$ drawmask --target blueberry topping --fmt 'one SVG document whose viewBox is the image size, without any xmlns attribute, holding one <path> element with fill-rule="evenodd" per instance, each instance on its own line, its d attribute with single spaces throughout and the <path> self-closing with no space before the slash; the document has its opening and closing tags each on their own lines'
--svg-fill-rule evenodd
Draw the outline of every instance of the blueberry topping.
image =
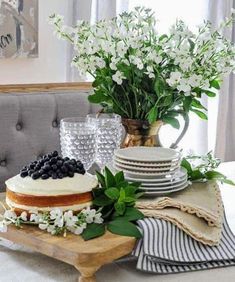
<svg viewBox="0 0 235 282">
<path fill-rule="evenodd" d="M 44 174 L 40 177 L 45 180 L 49 178 L 49 175 L 48 174 Z"/>
<path fill-rule="evenodd" d="M 82 174 L 86 173 L 85 172 L 84 166 L 80 160 L 72 159 L 71 159 L 67 157 L 63 158 L 59 156 L 57 151 L 53 152 L 43 156 L 37 160 L 30 163 L 26 166 L 24 166 L 22 170 L 20 172 L 20 176 L 23 177 L 29 176 L 33 179 L 35 180 L 40 178 L 45 179 L 47 179 L 51 177 L 53 179 L 57 179 L 57 178 L 61 179 L 65 177 L 73 177 L 75 173 Z"/>
</svg>

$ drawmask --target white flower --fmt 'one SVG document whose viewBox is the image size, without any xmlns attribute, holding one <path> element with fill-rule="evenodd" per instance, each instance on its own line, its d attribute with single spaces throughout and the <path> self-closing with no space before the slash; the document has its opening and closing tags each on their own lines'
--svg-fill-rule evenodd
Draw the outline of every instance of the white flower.
<svg viewBox="0 0 235 282">
<path fill-rule="evenodd" d="M 169 79 L 166 79 L 167 83 L 171 86 L 173 86 L 177 84 L 181 78 L 181 73 L 179 72 L 171 72 L 170 77 Z"/>
<path fill-rule="evenodd" d="M 123 57 L 124 57 L 125 54 L 127 49 L 126 46 L 125 46 L 123 41 L 119 41 L 117 44 L 117 52 L 118 56 Z"/>
<path fill-rule="evenodd" d="M 202 75 L 200 75 L 192 74 L 189 78 L 188 80 L 189 84 L 193 87 L 199 87 L 201 83 L 201 82 L 203 79 Z"/>
<path fill-rule="evenodd" d="M 6 210 L 4 213 L 4 218 L 12 220 L 14 220 L 18 217 L 17 216 L 15 212 L 10 210 Z"/>
<path fill-rule="evenodd" d="M 182 70 L 187 71 L 189 69 L 193 62 L 191 58 L 189 58 L 181 60 L 179 64 Z"/>
<path fill-rule="evenodd" d="M 20 216 L 20 219 L 24 220 L 22 221 L 27 221 L 27 212 L 25 211 L 23 211 Z"/>
<path fill-rule="evenodd" d="M 148 78 L 155 78 L 154 71 L 152 66 L 147 66 L 147 71 L 144 73 L 146 74 L 150 77 Z"/>
<path fill-rule="evenodd" d="M 3 233 L 7 232 L 7 225 L 5 221 L 3 220 L 4 221 L 0 221 L 0 232 L 4 232 Z"/>
<path fill-rule="evenodd" d="M 82 226 L 79 226 L 75 228 L 73 232 L 74 234 L 79 235 L 83 233 L 84 229 Z"/>
<path fill-rule="evenodd" d="M 191 86 L 189 84 L 187 79 L 182 79 L 180 82 L 180 83 L 177 87 L 178 90 L 181 91 L 185 92 L 187 97 L 188 95 L 188 94 L 191 90 Z"/>
<path fill-rule="evenodd" d="M 52 220 L 60 218 L 64 215 L 63 214 L 62 210 L 58 208 L 55 208 L 51 210 L 50 213 L 50 217 Z"/>
<path fill-rule="evenodd" d="M 136 57 L 133 56 L 132 58 L 132 62 L 135 66 L 136 65 L 139 70 L 142 70 L 144 66 L 142 60 L 140 58 Z"/>
<path fill-rule="evenodd" d="M 46 230 L 48 228 L 49 224 L 47 223 L 41 223 L 37 226 L 42 230 Z"/>
<path fill-rule="evenodd" d="M 117 71 L 113 76 L 112 74 L 112 78 L 117 84 L 121 85 L 124 78 L 125 78 L 121 72 L 119 71 Z"/>
<path fill-rule="evenodd" d="M 30 216 L 30 221 L 33 222 L 38 223 L 42 221 L 42 214 L 32 213 Z"/>
<path fill-rule="evenodd" d="M 48 225 L 47 228 L 47 232 L 52 233 L 50 234 L 55 235 L 56 231 L 56 226 L 52 225 Z"/>
<path fill-rule="evenodd" d="M 104 222 L 103 221 L 102 214 L 100 213 L 96 213 L 94 217 L 94 223 L 100 224 Z"/>
<path fill-rule="evenodd" d="M 73 215 L 73 213 L 71 210 L 64 213 L 64 219 L 66 226 L 70 227 L 71 226 L 75 225 L 75 224 L 77 221 L 77 217 Z"/>
</svg>

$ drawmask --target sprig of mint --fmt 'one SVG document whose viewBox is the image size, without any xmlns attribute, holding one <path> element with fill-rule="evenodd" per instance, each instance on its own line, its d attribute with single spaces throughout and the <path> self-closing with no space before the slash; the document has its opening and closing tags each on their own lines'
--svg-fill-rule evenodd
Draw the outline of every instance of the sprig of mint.
<svg viewBox="0 0 235 282">
<path fill-rule="evenodd" d="M 214 157 L 212 153 L 213 152 L 208 152 L 206 155 L 202 156 L 198 155 L 194 155 L 186 156 L 186 157 L 182 159 L 181 166 L 185 168 L 187 170 L 188 176 L 188 180 L 193 181 L 201 181 L 216 180 L 226 184 L 235 185 L 235 184 L 232 180 L 228 179 L 225 175 L 215 170 L 219 165 L 220 164 L 220 160 Z"/>
<path fill-rule="evenodd" d="M 139 187 L 141 183 L 131 183 L 125 180 L 124 174 L 121 170 L 114 175 L 106 166 L 103 174 L 97 171 L 96 175 L 99 182 L 99 188 L 93 189 L 93 205 L 101 210 L 102 216 L 104 220 L 104 224 L 89 224 L 84 232 L 83 231 L 82 237 L 86 240 L 101 236 L 105 233 L 106 229 L 112 233 L 125 236 L 129 236 L 137 238 L 143 237 L 141 233 L 135 224 L 137 220 L 144 218 L 144 215 L 137 209 L 135 207 L 136 200 L 144 194 L 139 192 Z"/>
</svg>

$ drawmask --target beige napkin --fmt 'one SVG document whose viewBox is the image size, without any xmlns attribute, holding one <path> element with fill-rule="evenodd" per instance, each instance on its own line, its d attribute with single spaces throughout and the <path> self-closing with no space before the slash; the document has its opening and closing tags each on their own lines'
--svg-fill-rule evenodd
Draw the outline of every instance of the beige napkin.
<svg viewBox="0 0 235 282">
<path fill-rule="evenodd" d="M 208 245 L 215 245 L 219 243 L 221 236 L 223 216 L 223 207 L 222 200 L 219 188 L 216 182 L 211 181 L 204 183 L 195 183 L 191 185 L 186 189 L 179 192 L 173 193 L 166 197 L 160 197 L 153 199 L 142 199 L 137 202 L 136 207 L 142 211 L 145 216 L 152 217 L 161 218 L 171 222 L 179 227 L 196 240 Z"/>
</svg>

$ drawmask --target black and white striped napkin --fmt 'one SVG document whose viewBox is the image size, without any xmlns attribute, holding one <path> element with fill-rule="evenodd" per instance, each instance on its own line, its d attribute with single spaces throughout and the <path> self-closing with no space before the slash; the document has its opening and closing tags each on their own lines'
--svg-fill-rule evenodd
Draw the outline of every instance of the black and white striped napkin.
<svg viewBox="0 0 235 282">
<path fill-rule="evenodd" d="M 138 242 L 133 254 L 134 256 L 138 258 L 137 265 L 137 269 L 148 272 L 163 274 L 170 273 L 186 272 L 190 271 L 207 269 L 235 265 L 235 238 L 225 218 L 222 231 L 222 238 L 219 245 L 211 247 L 203 244 L 195 240 L 171 223 L 160 219 L 150 218 L 145 218 L 145 219 L 138 221 L 138 223 L 143 233 L 143 238 Z"/>
</svg>

